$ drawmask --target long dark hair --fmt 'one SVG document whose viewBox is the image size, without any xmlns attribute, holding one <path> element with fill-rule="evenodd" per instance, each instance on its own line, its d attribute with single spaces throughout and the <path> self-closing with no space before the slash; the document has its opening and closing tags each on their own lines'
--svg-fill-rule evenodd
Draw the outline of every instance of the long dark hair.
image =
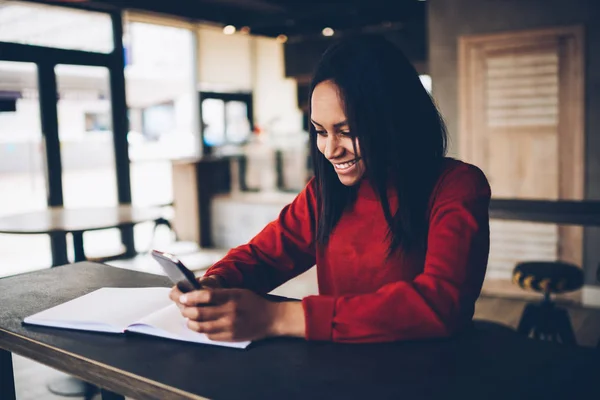
<svg viewBox="0 0 600 400">
<path fill-rule="evenodd" d="M 446 153 L 447 137 L 445 125 L 433 101 L 423 86 L 416 71 L 400 49 L 382 37 L 373 36 L 367 37 L 362 36 L 343 40 L 330 47 L 323 55 L 316 69 L 310 89 L 310 99 L 315 88 L 319 83 L 330 80 L 337 85 L 350 129 L 350 133 L 358 144 L 366 170 L 365 175 L 379 198 L 385 218 L 389 227 L 390 252 L 400 247 L 405 250 L 424 249 L 428 227 L 427 208 L 433 186 L 439 174 L 441 164 Z M 317 229 L 317 244 L 322 245 L 326 244 L 345 208 L 356 199 L 357 187 L 345 187 L 339 180 L 331 164 L 317 148 L 316 131 L 310 123 L 311 151 L 317 187 L 319 214 Z M 393 216 L 388 197 L 388 189 L 395 190 L 399 205 L 398 210 Z"/>
</svg>

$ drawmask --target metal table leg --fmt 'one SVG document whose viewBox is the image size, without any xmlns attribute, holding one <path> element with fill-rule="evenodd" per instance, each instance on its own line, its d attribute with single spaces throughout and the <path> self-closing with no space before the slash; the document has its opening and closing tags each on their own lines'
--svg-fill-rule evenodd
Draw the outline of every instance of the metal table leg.
<svg viewBox="0 0 600 400">
<path fill-rule="evenodd" d="M 4 349 L 0 349 L 0 387 L 2 391 L 2 399 L 9 400 L 16 400 L 16 393 L 14 381 L 14 377 L 12 360 L 12 356 L 10 352 Z"/>
<path fill-rule="evenodd" d="M 126 399 L 122 395 L 114 393 L 104 389 L 101 389 L 102 400 L 122 400 Z"/>
<path fill-rule="evenodd" d="M 85 261 L 86 259 L 84 248 L 83 239 L 83 233 L 85 232 L 72 232 L 74 251 L 74 261 L 76 262 Z"/>
</svg>

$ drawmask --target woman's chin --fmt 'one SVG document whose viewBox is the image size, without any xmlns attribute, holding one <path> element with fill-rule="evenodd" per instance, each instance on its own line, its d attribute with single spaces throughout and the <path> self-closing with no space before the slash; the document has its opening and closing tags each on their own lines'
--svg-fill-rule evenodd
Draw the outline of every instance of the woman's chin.
<svg viewBox="0 0 600 400">
<path fill-rule="evenodd" d="M 362 175 L 342 175 L 338 174 L 338 177 L 341 183 L 346 186 L 353 186 L 359 183 L 361 179 Z"/>
</svg>

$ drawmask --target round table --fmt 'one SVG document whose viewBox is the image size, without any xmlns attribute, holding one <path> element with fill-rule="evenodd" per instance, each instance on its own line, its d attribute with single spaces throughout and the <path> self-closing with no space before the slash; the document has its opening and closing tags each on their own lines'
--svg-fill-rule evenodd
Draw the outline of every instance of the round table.
<svg viewBox="0 0 600 400">
<path fill-rule="evenodd" d="M 112 207 L 79 208 L 49 207 L 43 210 L 5 216 L 0 218 L 0 233 L 13 234 L 42 234 L 69 233 L 73 235 L 74 261 L 77 262 L 86 260 L 83 242 L 83 232 L 90 231 L 130 226 L 140 223 L 156 220 L 164 216 L 164 210 L 159 207 L 140 207 L 129 205 L 120 205 Z M 64 254 L 53 254 L 53 266 L 69 263 L 66 248 L 59 251 Z"/>
<path fill-rule="evenodd" d="M 144 222 L 155 221 L 164 216 L 164 210 L 159 207 L 138 207 L 130 205 L 120 205 L 112 207 L 80 208 L 49 207 L 43 210 L 5 216 L 0 218 L 0 233 L 13 234 L 72 234 L 74 250 L 74 262 L 86 261 L 83 239 L 83 232 L 129 226 Z M 72 377 L 55 380 L 49 384 L 49 390 L 55 394 L 65 396 L 83 396 L 89 398 L 96 393 L 98 388 Z M 55 254 L 56 247 L 53 252 L 53 266 L 63 265 L 68 263 L 67 247 L 61 247 L 59 251 L 62 254 Z M 127 251 L 134 252 L 134 248 Z"/>
</svg>

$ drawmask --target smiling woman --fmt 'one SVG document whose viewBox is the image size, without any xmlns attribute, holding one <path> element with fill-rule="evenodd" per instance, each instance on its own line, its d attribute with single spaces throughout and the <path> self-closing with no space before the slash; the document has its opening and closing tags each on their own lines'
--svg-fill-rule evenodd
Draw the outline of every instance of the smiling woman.
<svg viewBox="0 0 600 400">
<path fill-rule="evenodd" d="M 312 116 L 311 121 L 317 135 L 317 146 L 319 150 L 333 165 L 342 184 L 349 186 L 356 184 L 362 177 L 364 173 L 364 165 L 360 157 L 360 149 L 351 133 L 345 114 L 337 86 L 331 81 L 325 81 L 316 86 L 312 96 Z"/>
<path fill-rule="evenodd" d="M 372 37 L 347 39 L 331 47 L 320 61 L 311 86 L 311 145 L 315 176 L 293 202 L 282 210 L 281 215 L 248 243 L 232 250 L 199 280 L 207 288 L 184 295 L 174 288 L 170 297 L 179 304 L 192 329 L 205 333 L 216 340 L 253 340 L 282 335 L 343 342 L 376 342 L 450 336 L 469 327 L 486 270 L 489 248 L 489 185 L 483 173 L 474 166 L 445 157 L 446 133 L 444 124 L 433 102 L 410 63 L 398 49 L 384 39 Z M 272 303 L 261 296 L 317 264 L 319 295 L 305 297 L 301 302 Z"/>
</svg>

